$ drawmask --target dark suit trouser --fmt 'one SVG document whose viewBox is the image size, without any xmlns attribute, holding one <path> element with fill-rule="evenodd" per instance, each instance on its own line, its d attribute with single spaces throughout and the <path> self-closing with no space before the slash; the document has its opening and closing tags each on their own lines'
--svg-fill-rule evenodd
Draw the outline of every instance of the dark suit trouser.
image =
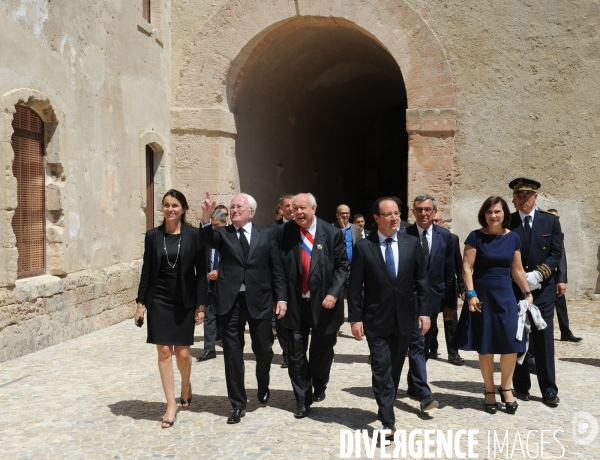
<svg viewBox="0 0 600 460">
<path fill-rule="evenodd" d="M 456 309 L 453 314 L 452 319 L 448 321 L 444 320 L 444 332 L 448 356 L 458 354 L 458 350 L 451 347 L 452 340 L 455 333 L 458 322 L 458 317 Z M 438 338 L 437 340 L 438 332 L 437 320 L 434 324 L 433 321 L 430 329 L 432 337 L 430 347 L 429 345 L 429 350 L 425 349 L 426 361 L 429 357 L 429 351 L 437 351 L 439 347 Z"/>
<path fill-rule="evenodd" d="M 372 383 L 373 390 L 382 418 L 383 423 L 395 423 L 394 408 L 394 404 L 397 394 L 401 374 L 409 346 L 410 334 L 401 334 L 396 325 L 396 329 L 392 335 L 385 337 L 367 337 L 367 342 L 369 346 L 371 357 Z"/>
<path fill-rule="evenodd" d="M 288 331 L 285 327 L 280 319 L 275 319 L 276 324 L 276 328 L 278 341 L 282 349 L 282 354 L 284 359 L 288 359 Z"/>
<path fill-rule="evenodd" d="M 409 361 L 409 371 L 407 377 L 408 388 L 416 392 L 418 399 L 420 400 L 427 396 L 432 394 L 431 390 L 427 383 L 427 374 L 425 352 L 426 348 L 428 351 L 431 341 L 432 335 L 429 336 L 429 340 L 426 341 L 426 336 L 423 336 L 418 324 L 418 314 L 415 314 L 413 327 L 411 333 L 408 353 Z M 437 314 L 431 317 L 431 323 L 437 321 Z"/>
<path fill-rule="evenodd" d="M 215 344 L 217 332 L 217 320 L 213 310 L 210 305 L 207 305 L 205 311 L 205 317 L 203 322 L 204 328 L 204 352 L 215 351 Z"/>
<path fill-rule="evenodd" d="M 298 406 L 310 406 L 312 402 L 312 388 L 317 394 L 325 390 L 329 380 L 331 367 L 334 356 L 334 347 L 337 342 L 337 330 L 330 334 L 324 334 L 327 325 L 322 324 L 315 328 L 310 303 L 304 300 L 301 303 L 301 317 L 300 328 L 296 330 L 288 329 L 288 356 L 289 364 L 288 371 Z M 309 356 L 307 358 L 307 353 L 311 329 Z"/>
<path fill-rule="evenodd" d="M 529 337 L 530 343 L 533 342 L 534 350 L 533 349 L 536 365 L 536 374 L 540 390 L 543 395 L 557 395 L 558 391 L 555 376 L 553 318 L 554 320 L 554 304 L 547 304 L 537 305 L 547 326 L 544 330 L 539 330 L 530 318 L 532 329 Z M 531 387 L 531 380 L 527 360 L 521 365 L 517 364 L 515 370 L 513 377 L 513 385 L 515 390 L 519 392 L 528 392 Z"/>
<path fill-rule="evenodd" d="M 556 315 L 558 320 L 561 336 L 566 336 L 571 334 L 569 323 L 567 308 L 566 295 L 561 295 L 563 296 L 557 297 L 555 305 L 556 307 Z"/>
<path fill-rule="evenodd" d="M 252 344 L 252 350 L 256 359 L 256 376 L 259 391 L 266 391 L 269 385 L 271 360 L 273 356 L 272 345 L 273 341 L 270 317 L 266 319 L 252 319 L 247 310 L 245 295 L 239 295 L 231 310 L 220 318 L 223 330 L 223 346 L 226 381 L 228 397 L 234 409 L 245 409 L 247 401 L 244 379 L 244 373 L 245 369 L 243 355 L 245 340 L 244 336 L 246 321 L 249 325 Z"/>
</svg>

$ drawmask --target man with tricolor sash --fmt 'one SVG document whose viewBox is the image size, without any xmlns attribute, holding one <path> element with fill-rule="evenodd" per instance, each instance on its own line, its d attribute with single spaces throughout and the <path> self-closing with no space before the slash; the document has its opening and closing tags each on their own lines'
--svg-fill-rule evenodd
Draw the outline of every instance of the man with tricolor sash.
<svg viewBox="0 0 600 460">
<path fill-rule="evenodd" d="M 348 271 L 348 261 L 344 236 L 339 230 L 315 216 L 317 206 L 315 197 L 309 193 L 300 193 L 293 198 L 294 220 L 278 228 L 278 237 L 288 296 L 287 312 L 282 321 L 288 332 L 288 347 L 289 373 L 296 400 L 297 407 L 294 417 L 299 418 L 307 417 L 313 402 L 319 402 L 324 399 L 334 355 L 333 349 L 337 341 L 337 332 L 344 321 L 343 290 Z M 310 334 L 310 349 L 308 346 Z"/>
</svg>

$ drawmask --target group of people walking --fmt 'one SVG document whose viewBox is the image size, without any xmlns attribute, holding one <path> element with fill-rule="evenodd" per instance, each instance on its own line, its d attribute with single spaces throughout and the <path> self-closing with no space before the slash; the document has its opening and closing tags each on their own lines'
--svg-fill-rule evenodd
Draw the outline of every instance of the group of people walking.
<svg viewBox="0 0 600 460">
<path fill-rule="evenodd" d="M 528 400 L 531 383 L 527 362 L 522 362 L 529 343 L 534 352 L 539 386 L 545 403 L 554 407 L 559 401 L 554 368 L 553 317 L 557 295 L 556 272 L 564 250 L 559 218 L 536 207 L 539 182 L 521 177 L 510 183 L 517 212 L 511 213 L 505 200 L 495 195 L 485 200 L 477 216 L 481 228 L 467 236 L 461 268 L 457 237 L 439 225 L 432 225 L 438 209 L 433 195 L 418 195 L 412 203 L 416 223 L 409 227 L 400 217 L 400 203 L 396 197 L 381 197 L 373 205 L 374 229 L 363 239 L 364 231 L 348 222 L 349 208 L 339 206 L 337 226 L 316 217 L 317 203 L 312 193 L 282 196 L 283 217 L 265 228 L 252 222 L 258 204 L 249 194 L 238 194 L 232 199 L 229 211 L 231 224 L 226 226 L 209 193 L 201 204 L 202 220 L 199 230 L 186 224 L 187 201 L 181 192 L 169 190 L 163 198 L 164 223 L 146 233 L 144 257 L 134 321 L 141 326 L 147 309 L 148 342 L 157 345 L 160 376 L 168 403 L 161 427 L 172 427 L 179 407 L 175 398 L 172 354 L 181 374 L 181 408 L 188 408 L 192 400 L 190 347 L 194 341 L 194 329 L 209 314 L 220 324 L 228 399 L 233 407 L 226 423 L 239 423 L 247 406 L 243 353 L 247 323 L 256 360 L 257 398 L 262 405 L 268 402 L 273 339 L 272 318 L 276 318 L 277 335 L 282 346 L 296 402 L 295 418 L 308 417 L 312 404 L 325 400 L 339 328 L 344 321 L 344 298 L 347 291 L 348 318 L 354 338 L 368 341 L 373 390 L 383 428 L 395 432 L 394 406 L 405 358 L 409 356 L 408 394 L 419 399 L 422 412 L 439 406 L 427 383 L 426 362 L 436 340 L 438 313 L 449 323 L 448 345 L 454 365 L 464 363 L 456 350 L 477 350 L 485 388 L 484 411 L 494 415 L 498 410 L 494 380 L 494 354 L 500 354 L 501 377 L 498 391 L 508 413 L 514 413 L 518 406 L 511 385 L 519 399 Z M 466 299 L 457 323 L 457 297 Z"/>
</svg>

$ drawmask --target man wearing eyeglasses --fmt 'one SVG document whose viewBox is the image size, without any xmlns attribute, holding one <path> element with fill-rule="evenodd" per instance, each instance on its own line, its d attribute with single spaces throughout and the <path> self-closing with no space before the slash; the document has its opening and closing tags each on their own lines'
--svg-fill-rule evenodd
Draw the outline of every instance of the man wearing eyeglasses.
<svg viewBox="0 0 600 460">
<path fill-rule="evenodd" d="M 432 225 L 438 207 L 435 198 L 428 194 L 423 194 L 416 197 L 413 202 L 413 214 L 416 220 L 415 224 L 406 229 L 407 234 L 418 237 L 427 268 L 432 305 L 431 312 L 431 324 L 436 323 L 439 311 L 444 311 L 444 319 L 451 319 L 456 305 L 451 296 L 445 294 L 453 292 L 455 280 L 455 273 L 454 246 L 450 232 L 444 228 Z M 426 362 L 428 358 L 428 353 L 433 337 L 432 328 L 424 335 L 419 327 L 418 316 L 415 315 L 408 355 L 409 359 L 408 386 L 408 395 L 419 399 L 422 412 L 433 410 L 440 405 L 433 397 L 431 390 L 427 382 L 427 375 Z"/>
<path fill-rule="evenodd" d="M 350 276 L 348 300 L 349 319 L 353 336 L 360 341 L 365 334 L 371 355 L 372 386 L 379 410 L 378 414 L 384 429 L 389 430 L 387 438 L 393 437 L 395 429 L 394 404 L 412 330 L 415 314 L 424 334 L 430 327 L 430 291 L 424 255 L 417 238 L 400 230 L 400 215 L 398 206 L 392 197 L 384 197 L 377 200 L 373 206 L 373 216 L 378 225 L 378 230 L 372 233 L 370 237 L 357 243 L 353 265 Z M 419 302 L 411 302 L 412 297 L 417 297 Z M 364 302 L 361 294 L 364 286 Z"/>
<path fill-rule="evenodd" d="M 346 204 L 341 204 L 337 207 L 336 216 L 337 220 L 332 224 L 343 231 L 347 252 L 348 260 L 351 265 L 352 262 L 353 252 L 353 248 L 357 241 L 363 238 L 361 229 L 357 225 L 350 223 L 350 209 Z"/>
</svg>

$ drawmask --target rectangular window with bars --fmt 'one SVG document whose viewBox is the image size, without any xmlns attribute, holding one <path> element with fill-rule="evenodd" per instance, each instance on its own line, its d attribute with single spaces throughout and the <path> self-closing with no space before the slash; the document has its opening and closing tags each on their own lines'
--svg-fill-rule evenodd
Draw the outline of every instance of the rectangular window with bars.
<svg viewBox="0 0 600 460">
<path fill-rule="evenodd" d="M 14 153 L 13 174 L 17 181 L 17 193 L 18 205 L 12 220 L 12 227 L 17 240 L 18 258 L 18 278 L 41 275 L 45 273 L 45 182 L 44 159 L 44 125 L 42 119 L 33 111 L 27 107 L 17 106 L 12 125 L 14 133 L 11 140 Z"/>
</svg>

